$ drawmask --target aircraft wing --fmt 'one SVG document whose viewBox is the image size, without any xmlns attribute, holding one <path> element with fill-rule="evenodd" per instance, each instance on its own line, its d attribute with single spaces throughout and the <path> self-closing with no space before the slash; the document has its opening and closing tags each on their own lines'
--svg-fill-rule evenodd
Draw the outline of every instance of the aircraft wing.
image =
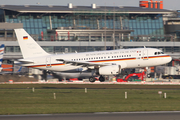
<svg viewBox="0 0 180 120">
<path fill-rule="evenodd" d="M 31 60 L 23 59 L 18 59 L 18 62 L 21 62 L 22 64 L 33 63 L 35 63 Z"/>
<path fill-rule="evenodd" d="M 93 66 L 96 67 L 108 66 L 109 64 L 96 63 L 92 62 L 88 62 L 78 61 L 74 61 L 62 59 L 56 59 L 57 61 L 61 61 L 65 64 L 70 64 L 76 66 L 89 67 Z"/>
</svg>

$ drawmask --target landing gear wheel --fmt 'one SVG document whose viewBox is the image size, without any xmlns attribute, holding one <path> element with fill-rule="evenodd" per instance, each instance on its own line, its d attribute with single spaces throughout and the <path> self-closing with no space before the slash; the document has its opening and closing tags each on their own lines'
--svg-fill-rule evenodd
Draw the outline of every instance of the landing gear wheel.
<svg viewBox="0 0 180 120">
<path fill-rule="evenodd" d="M 105 80 L 105 78 L 101 75 L 99 78 L 99 80 L 100 82 L 104 82 Z"/>
<path fill-rule="evenodd" d="M 89 80 L 91 82 L 95 82 L 96 79 L 94 77 L 90 77 Z"/>
</svg>

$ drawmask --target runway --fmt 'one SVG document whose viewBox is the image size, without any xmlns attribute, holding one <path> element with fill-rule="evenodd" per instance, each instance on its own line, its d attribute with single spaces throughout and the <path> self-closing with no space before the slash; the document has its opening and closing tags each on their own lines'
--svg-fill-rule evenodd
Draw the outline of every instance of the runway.
<svg viewBox="0 0 180 120">
<path fill-rule="evenodd" d="M 68 114 L 46 114 L 28 115 L 0 115 L 0 119 L 3 120 L 179 120 L 180 116 L 180 111 L 157 111 L 153 112 L 121 112 L 105 113 L 107 112 L 99 113 L 86 113 Z"/>
</svg>

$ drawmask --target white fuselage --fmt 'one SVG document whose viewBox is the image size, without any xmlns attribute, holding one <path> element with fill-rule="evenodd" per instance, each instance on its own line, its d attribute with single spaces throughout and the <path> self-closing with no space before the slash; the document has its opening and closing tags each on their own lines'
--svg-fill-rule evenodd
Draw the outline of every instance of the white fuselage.
<svg viewBox="0 0 180 120">
<path fill-rule="evenodd" d="M 165 64 L 171 61 L 172 59 L 169 55 L 165 54 L 160 50 L 152 48 L 138 48 L 134 49 L 121 49 L 117 50 L 101 51 L 90 52 L 78 53 L 74 53 L 55 55 L 50 55 L 38 57 L 31 58 L 27 58 L 33 61 L 33 63 L 23 64 L 21 65 L 24 66 L 25 66 L 39 69 L 53 71 L 66 71 L 75 69 L 83 67 L 80 65 L 65 64 L 61 61 L 57 61 L 57 59 L 61 59 L 78 62 L 86 62 L 97 63 L 106 64 L 113 65 L 111 64 L 121 65 L 121 68 L 131 68 L 142 67 L 155 66 Z"/>
</svg>

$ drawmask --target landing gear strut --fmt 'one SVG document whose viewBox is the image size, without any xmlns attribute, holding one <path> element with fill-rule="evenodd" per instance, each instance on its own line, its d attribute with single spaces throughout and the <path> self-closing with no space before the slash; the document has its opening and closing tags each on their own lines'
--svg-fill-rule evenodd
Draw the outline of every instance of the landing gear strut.
<svg viewBox="0 0 180 120">
<path fill-rule="evenodd" d="M 46 82 L 47 80 L 47 71 L 45 70 L 43 70 L 43 73 L 42 77 Z"/>
</svg>

